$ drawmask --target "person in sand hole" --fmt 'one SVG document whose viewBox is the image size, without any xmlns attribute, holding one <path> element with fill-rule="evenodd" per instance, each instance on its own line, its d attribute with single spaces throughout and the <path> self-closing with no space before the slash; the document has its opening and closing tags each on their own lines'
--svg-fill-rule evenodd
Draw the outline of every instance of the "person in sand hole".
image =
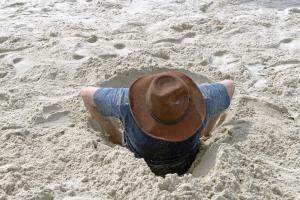
<svg viewBox="0 0 300 200">
<path fill-rule="evenodd" d="M 196 84 L 193 80 L 183 73 L 176 71 L 166 71 L 164 72 L 143 76 L 134 81 L 129 88 L 108 88 L 86 87 L 80 90 L 80 94 L 85 104 L 91 115 L 99 124 L 109 136 L 111 142 L 125 146 L 134 153 L 136 157 L 144 159 L 152 171 L 157 175 L 163 176 L 169 173 L 183 174 L 189 169 L 195 158 L 203 142 L 209 137 L 218 120 L 220 115 L 229 105 L 234 92 L 234 85 L 232 80 L 225 80 L 215 83 Z M 125 130 L 121 131 L 118 123 L 109 117 L 114 117 L 120 119 Z"/>
</svg>

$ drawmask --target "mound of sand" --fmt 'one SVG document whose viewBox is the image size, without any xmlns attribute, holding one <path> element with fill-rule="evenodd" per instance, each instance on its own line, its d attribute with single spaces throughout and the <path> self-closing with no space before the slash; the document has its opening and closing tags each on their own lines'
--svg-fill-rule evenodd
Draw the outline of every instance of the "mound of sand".
<svg viewBox="0 0 300 200">
<path fill-rule="evenodd" d="M 300 199 L 300 121 L 299 117 L 300 99 L 300 0 L 206 0 L 202 1 L 188 0 L 132 0 L 84 0 L 54 1 L 14 0 L 0 2 L 0 199 L 63 199 L 68 200 L 99 199 L 251 199 Z M 142 159 L 137 159 L 125 148 L 111 144 L 96 124 L 90 120 L 79 96 L 79 89 L 89 85 L 117 87 L 127 85 L 139 75 L 157 72 L 166 68 L 179 69 L 187 73 L 197 82 L 207 82 L 230 78 L 236 82 L 236 94 L 224 120 L 214 131 L 215 136 L 207 141 L 208 149 L 201 151 L 189 172 L 182 176 L 171 174 L 164 178 L 154 176 Z"/>
</svg>

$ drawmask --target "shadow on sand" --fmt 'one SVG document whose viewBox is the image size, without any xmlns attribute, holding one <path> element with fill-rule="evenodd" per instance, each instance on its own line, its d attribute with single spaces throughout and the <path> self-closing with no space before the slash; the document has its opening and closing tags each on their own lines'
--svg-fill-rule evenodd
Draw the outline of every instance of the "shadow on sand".
<svg viewBox="0 0 300 200">
<path fill-rule="evenodd" d="M 119 72 L 112 77 L 105 81 L 100 84 L 101 87 L 117 87 L 115 88 L 122 87 L 129 87 L 134 80 L 141 76 L 158 73 L 163 71 L 172 70 L 171 68 L 144 68 L 140 69 L 130 69 L 126 71 Z M 201 74 L 191 72 L 187 70 L 183 69 L 176 69 L 176 70 L 185 74 L 194 80 L 194 82 L 199 83 L 207 83 L 211 82 L 211 80 L 207 78 L 207 77 Z"/>
<path fill-rule="evenodd" d="M 240 120 L 229 120 L 229 121 L 222 124 L 218 127 L 230 127 L 229 131 L 228 132 L 228 137 L 227 137 L 220 142 L 214 143 L 211 144 L 207 150 L 201 150 L 204 152 L 198 154 L 196 159 L 193 165 L 190 170 L 191 173 L 196 177 L 202 177 L 206 176 L 209 172 L 210 170 L 214 168 L 216 164 L 219 151 L 219 147 L 220 148 L 222 144 L 226 144 L 231 145 L 235 143 L 241 142 L 246 140 L 248 136 L 250 128 L 252 125 L 252 123 L 248 121 Z"/>
</svg>

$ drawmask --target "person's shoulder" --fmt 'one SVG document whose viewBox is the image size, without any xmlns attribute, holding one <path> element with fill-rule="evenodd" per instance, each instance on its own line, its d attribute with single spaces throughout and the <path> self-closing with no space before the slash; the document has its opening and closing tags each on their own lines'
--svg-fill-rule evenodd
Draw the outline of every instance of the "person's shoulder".
<svg viewBox="0 0 300 200">
<path fill-rule="evenodd" d="M 109 116 L 118 118 L 122 118 L 126 110 L 126 108 L 128 104 L 128 88 L 115 88 L 101 87 L 95 92 L 94 99 L 95 103 L 97 107 L 101 112 L 104 116 Z"/>
<path fill-rule="evenodd" d="M 128 88 L 119 88 L 103 87 L 99 87 L 96 91 L 94 97 L 96 99 L 106 99 L 106 101 L 120 101 L 120 100 L 128 98 Z"/>
<path fill-rule="evenodd" d="M 96 90 L 99 92 L 113 94 L 124 94 L 128 95 L 128 88 L 121 88 L 105 87 L 100 87 Z"/>
<path fill-rule="evenodd" d="M 207 83 L 197 84 L 198 89 L 202 92 L 207 92 L 218 91 L 224 89 L 225 89 L 224 85 L 218 82 L 214 82 L 216 83 Z"/>
<path fill-rule="evenodd" d="M 230 104 L 230 98 L 225 87 L 222 83 L 216 82 L 218 83 L 200 84 L 199 89 L 202 94 L 204 99 L 205 99 L 206 113 L 208 118 L 219 112 L 220 112 L 226 109 Z"/>
<path fill-rule="evenodd" d="M 197 86 L 200 91 L 204 97 L 204 98 L 209 96 L 213 91 L 214 90 L 216 89 L 215 84 L 216 83 L 200 83 L 202 84 L 197 84 Z"/>
</svg>

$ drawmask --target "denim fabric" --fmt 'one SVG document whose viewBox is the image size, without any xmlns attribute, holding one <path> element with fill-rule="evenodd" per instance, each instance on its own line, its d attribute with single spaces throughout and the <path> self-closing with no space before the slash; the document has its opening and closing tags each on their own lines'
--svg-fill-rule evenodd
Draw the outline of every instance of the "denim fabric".
<svg viewBox="0 0 300 200">
<path fill-rule="evenodd" d="M 183 141 L 177 142 L 169 142 L 153 138 L 142 132 L 134 120 L 130 111 L 128 100 L 128 88 L 99 88 L 94 95 L 94 100 L 98 110 L 103 116 L 112 117 L 116 117 L 122 121 L 124 128 L 124 141 L 126 146 L 134 153 L 136 157 L 144 158 L 152 171 L 158 175 L 164 175 L 168 173 L 173 173 L 182 174 L 187 171 L 194 160 L 199 149 L 201 130 L 207 125 L 207 120 L 215 114 L 224 110 L 230 105 L 230 100 L 225 87 L 219 83 L 213 83 L 211 84 L 201 84 L 197 86 L 205 98 L 206 114 L 204 120 L 200 128 L 189 138 Z"/>
</svg>

